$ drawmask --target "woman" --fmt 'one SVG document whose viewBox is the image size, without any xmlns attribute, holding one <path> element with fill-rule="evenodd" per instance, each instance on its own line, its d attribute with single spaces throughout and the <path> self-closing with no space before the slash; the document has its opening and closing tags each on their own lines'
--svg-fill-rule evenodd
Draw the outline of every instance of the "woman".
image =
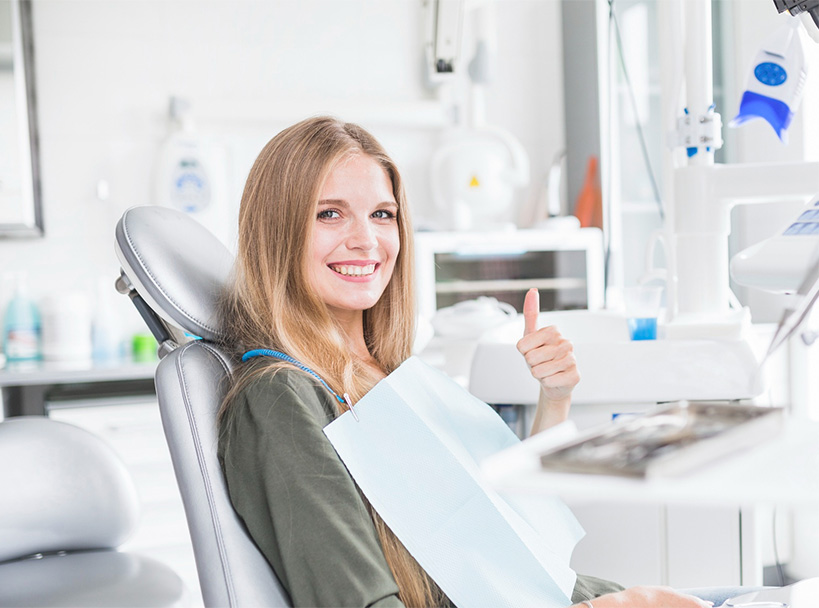
<svg viewBox="0 0 819 608">
<path fill-rule="evenodd" d="M 364 129 L 329 118 L 313 118 L 284 130 L 265 146 L 250 172 L 241 203 L 235 286 L 224 307 L 224 320 L 237 355 L 255 349 L 276 349 L 314 373 L 273 357 L 252 358 L 238 368 L 221 414 L 220 454 L 233 504 L 296 606 L 450 606 L 450 602 L 362 497 L 321 429 L 409 357 L 413 335 L 414 304 L 412 230 L 400 174 L 381 146 Z M 570 346 L 553 328 L 535 329 L 536 305 L 532 295 L 527 296 L 526 331 L 518 346 L 542 386 L 535 431 L 566 419 L 571 391 L 579 379 Z M 599 608 L 610 606 L 702 607 L 711 604 L 664 588 L 629 588 L 579 575 L 572 600 Z"/>
</svg>

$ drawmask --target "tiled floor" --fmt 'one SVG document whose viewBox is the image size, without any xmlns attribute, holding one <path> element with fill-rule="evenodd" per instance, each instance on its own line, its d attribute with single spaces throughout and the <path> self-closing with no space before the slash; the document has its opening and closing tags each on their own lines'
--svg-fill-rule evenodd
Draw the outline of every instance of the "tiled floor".
<svg viewBox="0 0 819 608">
<path fill-rule="evenodd" d="M 117 403 L 88 407 L 50 409 L 50 417 L 85 428 L 106 440 L 122 458 L 132 475 L 142 503 L 142 518 L 135 533 L 121 549 L 151 557 L 169 566 L 180 576 L 190 591 L 191 607 L 203 607 L 190 539 L 181 499 L 174 476 L 169 452 L 164 437 L 156 401 L 137 403 Z"/>
</svg>

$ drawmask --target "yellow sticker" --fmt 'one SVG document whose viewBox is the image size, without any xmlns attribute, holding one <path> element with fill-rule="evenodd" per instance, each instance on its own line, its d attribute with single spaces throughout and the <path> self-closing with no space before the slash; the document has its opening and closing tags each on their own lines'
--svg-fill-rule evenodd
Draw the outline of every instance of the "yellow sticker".
<svg viewBox="0 0 819 608">
<path fill-rule="evenodd" d="M 470 181 L 469 187 L 471 188 L 475 188 L 480 187 L 480 183 L 476 175 L 473 175 Z"/>
</svg>

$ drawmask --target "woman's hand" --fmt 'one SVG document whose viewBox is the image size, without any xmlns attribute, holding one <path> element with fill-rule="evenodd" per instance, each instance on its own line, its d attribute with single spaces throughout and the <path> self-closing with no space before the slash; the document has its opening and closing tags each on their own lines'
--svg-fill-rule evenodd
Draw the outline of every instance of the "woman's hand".
<svg viewBox="0 0 819 608">
<path fill-rule="evenodd" d="M 571 393 L 580 378 L 573 352 L 572 344 L 562 336 L 555 326 L 549 326 L 537 329 L 537 321 L 539 310 L 539 292 L 533 288 L 527 292 L 524 304 L 524 336 L 517 344 L 517 348 L 524 357 L 534 378 L 538 380 L 541 386 L 541 394 L 532 434 L 566 419 L 571 401 Z"/>
<path fill-rule="evenodd" d="M 592 600 L 593 608 L 709 608 L 713 606 L 712 602 L 703 600 L 690 595 L 680 593 L 668 587 L 632 587 L 623 591 L 602 596 Z M 587 604 L 577 604 L 571 608 L 587 608 Z"/>
<path fill-rule="evenodd" d="M 580 378 L 573 352 L 572 344 L 560 334 L 556 327 L 550 326 L 537 329 L 537 321 L 539 310 L 539 294 L 536 288 L 531 288 L 526 295 L 523 312 L 525 325 L 523 338 L 517 342 L 517 348 L 524 357 L 532 374 L 540 383 L 545 397 L 551 401 L 559 401 L 570 397 L 573 389 L 578 383 Z"/>
</svg>

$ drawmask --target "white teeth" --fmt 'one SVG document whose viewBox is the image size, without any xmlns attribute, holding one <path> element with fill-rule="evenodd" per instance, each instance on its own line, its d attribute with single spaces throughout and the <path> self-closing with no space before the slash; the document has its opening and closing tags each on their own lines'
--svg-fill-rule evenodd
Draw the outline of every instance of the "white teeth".
<svg viewBox="0 0 819 608">
<path fill-rule="evenodd" d="M 375 264 L 371 264 L 364 266 L 342 265 L 331 265 L 330 268 L 340 274 L 348 276 L 366 276 L 372 274 L 375 269 Z"/>
</svg>

